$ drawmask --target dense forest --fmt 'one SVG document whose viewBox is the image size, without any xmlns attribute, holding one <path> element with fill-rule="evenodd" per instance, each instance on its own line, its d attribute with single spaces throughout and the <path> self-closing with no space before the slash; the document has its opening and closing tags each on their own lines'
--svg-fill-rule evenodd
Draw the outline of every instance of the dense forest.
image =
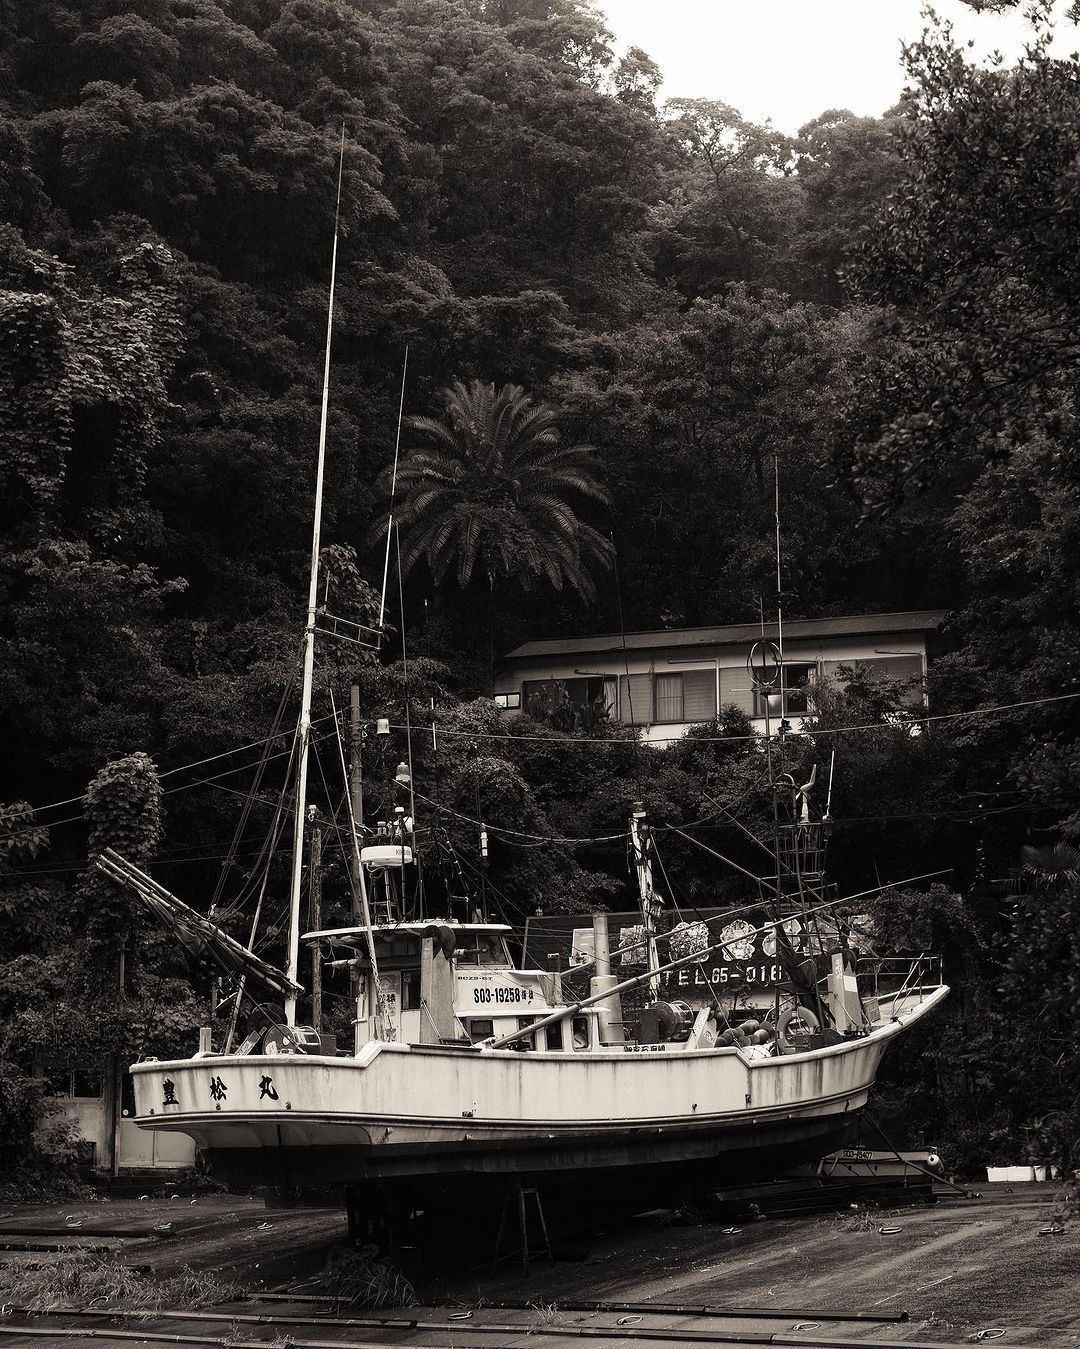
<svg viewBox="0 0 1080 1349">
<path fill-rule="evenodd" d="M 0 765 L 0 1156 L 25 1187 L 57 1166 L 64 1140 L 41 1135 L 41 1073 L 181 1045 L 208 1014 L 209 985 L 87 860 L 109 843 L 241 934 L 250 922 L 289 752 L 308 554 L 340 146 L 344 137 L 323 556 L 334 613 L 370 623 L 381 583 L 399 400 L 405 406 L 396 502 L 402 565 L 391 567 L 390 646 L 379 656 L 328 643 L 318 671 L 316 800 L 332 829 L 344 790 L 331 721 L 359 683 L 364 719 L 441 726 L 440 755 L 418 735 L 414 772 L 428 802 L 431 846 L 478 872 L 475 819 L 487 819 L 492 853 L 482 879 L 508 918 L 629 901 L 621 825 L 639 795 L 660 822 L 709 821 L 710 837 L 742 856 L 713 802 L 762 818 L 769 802 L 746 724 L 732 714 L 663 752 L 602 721 L 585 735 L 498 714 L 485 692 L 497 654 L 532 635 L 748 621 L 776 600 L 773 484 L 781 482 L 785 612 L 793 616 L 948 608 L 947 649 L 929 675 L 934 721 L 914 739 L 890 714 L 903 693 L 859 673 L 819 696 L 815 732 L 783 747 L 794 771 L 838 751 L 835 852 L 842 891 L 948 869 L 940 884 L 891 892 L 877 916 L 900 945 L 942 949 L 955 995 L 884 1085 L 883 1113 L 910 1143 L 937 1143 L 957 1169 L 1023 1153 L 1069 1160 L 1080 1139 L 1080 702 L 1080 430 L 1074 405 L 1080 346 L 1080 62 L 1049 55 L 1050 20 L 1035 6 L 1028 52 L 1015 67 L 972 65 L 942 25 L 909 48 L 905 96 L 881 119 L 827 109 L 793 138 L 749 122 L 721 100 L 656 98 L 662 75 L 645 51 L 621 54 L 588 0 L 14 0 L 0 5 L 0 702 L 4 751 Z M 665 857 L 686 903 L 739 897 L 739 879 L 673 837 Z M 274 954 L 288 861 L 272 855 L 265 951 Z M 333 850 L 323 880 L 328 908 L 348 906 L 343 853 Z M 365 744 L 372 809 L 386 795 L 385 748 Z"/>
</svg>

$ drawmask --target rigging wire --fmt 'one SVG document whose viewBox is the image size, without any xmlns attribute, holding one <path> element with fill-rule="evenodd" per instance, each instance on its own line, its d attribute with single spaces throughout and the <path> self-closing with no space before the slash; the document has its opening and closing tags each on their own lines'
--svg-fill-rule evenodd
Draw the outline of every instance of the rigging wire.
<svg viewBox="0 0 1080 1349">
<path fill-rule="evenodd" d="M 254 949 L 266 893 L 269 884 L 270 864 L 280 842 L 286 819 L 285 810 L 286 794 L 279 795 L 270 830 L 265 838 L 256 863 L 252 869 L 252 876 L 259 874 L 260 878 L 257 900 L 251 924 L 248 945 L 250 949 Z M 246 984 L 246 970 L 239 978 L 234 1001 L 229 1013 L 224 1050 L 227 1054 L 232 1046 Z M 286 776 L 290 776 L 298 745 L 299 735 L 295 733 Z M 235 910 L 238 910 L 247 897 L 243 889 L 234 902 Z M 222 870 L 223 877 L 228 864 Z"/>
<path fill-rule="evenodd" d="M 166 796 L 189 790 L 201 786 L 220 786 L 217 779 L 250 769 L 256 764 L 246 763 L 223 771 L 210 777 L 197 779 L 192 782 L 164 789 L 161 795 Z M 59 820 L 44 822 L 44 827 L 51 830 L 66 824 L 81 822 L 85 819 L 85 811 L 79 814 L 65 817 Z M 186 765 L 169 771 L 173 773 L 224 757 L 237 751 L 229 751 L 195 764 Z M 269 761 L 292 753 L 292 748 L 280 750 L 269 756 Z M 266 743 L 264 740 L 241 748 L 252 748 Z M 318 722 L 329 720 L 329 716 L 317 718 Z M 45 810 L 51 807 L 34 808 L 35 815 L 39 810 Z M 75 799 L 85 801 L 85 796 Z M 312 726 L 317 723 L 313 719 Z M 323 741 L 328 737 L 322 736 Z M 166 774 L 159 774 L 160 778 Z"/>
<path fill-rule="evenodd" d="M 494 883 L 487 879 L 487 887 L 499 902 L 499 906 L 505 919 L 511 913 L 515 914 L 521 919 L 527 919 L 531 916 L 524 905 L 512 900 Z M 465 872 L 470 872 L 477 884 L 485 879 L 478 867 L 457 852 L 450 844 L 454 857 L 460 868 Z"/>
<path fill-rule="evenodd" d="M 624 830 L 618 833 L 587 838 L 550 835 L 538 835 L 499 826 L 488 826 L 491 831 L 496 833 L 510 835 L 540 843 L 578 843 L 620 841 L 625 838 Z M 442 804 L 439 809 L 467 823 L 480 826 L 481 820 Z M 435 806 L 437 803 L 422 793 L 417 791 L 416 796 L 427 804 Z"/>
<path fill-rule="evenodd" d="M 409 787 L 411 828 L 415 828 L 416 809 L 415 805 L 414 771 L 411 726 L 410 692 L 406 637 L 406 616 L 405 616 L 399 530 L 395 522 L 394 528 L 397 568 L 401 649 L 407 754 L 410 783 Z M 422 890 L 422 873 L 419 874 L 417 883 L 418 895 Z M 419 856 L 417 859 L 419 872 Z"/>
<path fill-rule="evenodd" d="M 394 511 L 399 461 L 401 435 L 409 352 L 409 346 L 406 345 L 404 355 L 392 474 L 389 510 L 387 524 L 387 541 L 384 565 L 384 572 L 379 614 L 378 631 L 382 633 L 384 623 L 389 571 L 391 540 L 395 525 Z"/>
<path fill-rule="evenodd" d="M 681 921 L 685 922 L 676 894 L 675 888 L 669 880 L 664 863 L 654 837 L 653 842 L 653 853 L 659 866 L 661 874 L 677 916 Z M 715 988 L 710 980 L 706 979 L 705 982 L 717 1013 L 727 1028 L 731 1029 L 731 1022 L 724 1011 Z M 708 933 L 707 923 L 697 905 L 692 903 L 691 909 Z M 669 951 L 671 932 L 667 934 L 669 940 Z"/>
<path fill-rule="evenodd" d="M 285 732 L 278 733 L 207 757 L 158 772 L 157 777 L 161 779 L 194 769 L 249 749 L 260 748 L 281 737 Z M 262 760 L 256 760 L 223 771 L 219 774 L 192 783 L 163 789 L 163 796 L 185 790 L 194 785 L 205 785 L 211 783 L 218 777 L 223 777 L 255 767 Z M 79 796 L 31 808 L 35 815 L 70 804 L 85 803 L 86 792 Z M 85 819 L 85 811 L 75 815 L 66 817 L 60 820 L 44 822 L 47 829 Z M 313 726 L 331 719 L 328 715 L 311 720 Z M 278 758 L 292 751 L 284 749 L 268 757 L 271 759 Z"/>
<path fill-rule="evenodd" d="M 258 795 L 270 756 L 269 750 L 272 741 L 268 740 L 265 746 L 243 806 L 230 846 L 219 875 L 209 906 L 209 916 L 213 916 L 226 884 L 234 853 L 239 846 Z M 286 707 L 296 680 L 292 677 L 284 688 L 272 723 L 271 736 L 275 738 L 279 731 Z"/>
</svg>

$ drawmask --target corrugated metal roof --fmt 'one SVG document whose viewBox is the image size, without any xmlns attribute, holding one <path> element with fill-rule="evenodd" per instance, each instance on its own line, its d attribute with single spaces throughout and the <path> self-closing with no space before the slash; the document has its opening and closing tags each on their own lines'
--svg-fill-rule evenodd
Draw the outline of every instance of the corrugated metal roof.
<svg viewBox="0 0 1080 1349">
<path fill-rule="evenodd" d="M 617 651 L 642 651 L 713 646 L 743 645 L 754 642 L 762 635 L 760 622 L 735 625 L 635 632 L 606 634 L 529 641 L 515 648 L 503 658 L 505 662 L 548 656 Z M 784 638 L 788 640 L 910 632 L 921 633 L 937 629 L 948 615 L 948 610 L 922 610 L 894 613 L 790 620 L 784 622 Z M 777 640 L 777 625 L 766 623 L 765 637 Z"/>
</svg>

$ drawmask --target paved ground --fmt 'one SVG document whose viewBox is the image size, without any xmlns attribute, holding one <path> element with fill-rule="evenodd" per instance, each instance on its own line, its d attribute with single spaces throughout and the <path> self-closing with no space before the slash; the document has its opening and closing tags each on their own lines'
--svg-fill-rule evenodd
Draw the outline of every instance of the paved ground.
<svg viewBox="0 0 1080 1349">
<path fill-rule="evenodd" d="M 663 1328 L 689 1343 L 941 1345 L 996 1341 L 1005 1345 L 1080 1346 L 1080 1221 L 1065 1222 L 1063 1231 L 1040 1235 L 1060 1214 L 1063 1195 L 1058 1187 L 1027 1185 L 1010 1190 L 986 1185 L 979 1199 L 944 1199 L 935 1206 L 760 1221 L 730 1233 L 717 1224 L 675 1225 L 668 1219 L 642 1218 L 570 1243 L 555 1264 L 539 1261 L 526 1279 L 517 1265 L 444 1277 L 421 1265 L 408 1270 L 425 1304 L 406 1313 L 420 1325 L 394 1329 L 359 1323 L 365 1315 L 276 1302 L 237 1302 L 195 1318 L 93 1322 L 0 1319 L 0 1347 L 85 1342 L 103 1346 L 162 1341 L 225 1344 L 392 1344 L 450 1349 L 583 1346 L 655 1346 L 642 1332 Z M 216 1196 L 49 1207 L 8 1207 L 0 1219 L 0 1243 L 29 1245 L 72 1244 L 105 1247 L 108 1259 L 166 1276 L 186 1267 L 232 1277 L 257 1296 L 321 1268 L 328 1248 L 344 1236 L 344 1218 L 332 1209 L 266 1210 L 259 1201 Z M 787 1310 L 791 1314 L 769 1318 L 567 1311 L 566 1303 L 597 1301 Z M 911 1315 L 907 1323 L 836 1322 L 811 1313 L 827 1311 Z M 0 1303 L 7 1270 L 56 1258 L 44 1251 L 0 1253 Z M 260 1313 L 289 1318 L 289 1324 L 259 1324 L 243 1319 Z M 153 1236 L 154 1225 L 171 1221 L 172 1237 Z M 517 1303 L 522 1310 L 496 1310 L 495 1302 Z M 54 1332 L 67 1326 L 75 1337 L 60 1339 Z M 471 1309 L 469 1318 L 448 1309 Z"/>
</svg>

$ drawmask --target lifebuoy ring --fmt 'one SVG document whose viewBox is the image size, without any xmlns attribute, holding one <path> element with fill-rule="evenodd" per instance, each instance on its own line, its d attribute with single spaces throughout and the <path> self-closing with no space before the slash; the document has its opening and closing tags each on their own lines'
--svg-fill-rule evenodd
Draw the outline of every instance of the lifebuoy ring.
<svg viewBox="0 0 1080 1349">
<path fill-rule="evenodd" d="M 776 1034 L 782 1053 L 797 1053 L 805 1047 L 801 1042 L 820 1031 L 820 1024 L 816 1015 L 807 1008 L 800 1005 L 789 1009 L 782 1013 L 777 1023 Z M 792 1032 L 793 1023 L 798 1023 L 802 1029 Z"/>
</svg>

